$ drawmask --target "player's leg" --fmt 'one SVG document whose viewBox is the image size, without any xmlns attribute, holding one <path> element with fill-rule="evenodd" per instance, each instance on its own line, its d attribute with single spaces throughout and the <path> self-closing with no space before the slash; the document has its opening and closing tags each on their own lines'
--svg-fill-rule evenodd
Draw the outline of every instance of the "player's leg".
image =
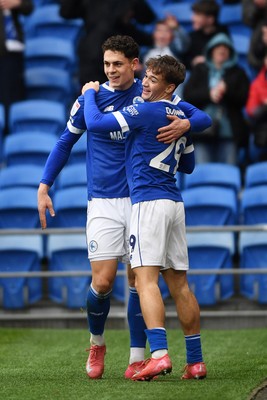
<svg viewBox="0 0 267 400">
<path fill-rule="evenodd" d="M 131 265 L 134 270 L 136 286 L 140 299 L 142 313 L 147 327 L 146 332 L 150 347 L 152 357 L 140 372 L 135 374 L 132 379 L 150 379 L 154 376 L 163 373 L 170 372 L 172 367 L 168 354 L 168 350 L 166 332 L 164 326 L 165 319 L 164 314 L 164 306 L 160 290 L 158 284 L 159 269 L 165 259 L 165 250 L 166 232 L 169 222 L 168 209 L 169 205 L 167 201 L 157 200 L 135 204 L 132 209 L 130 242 L 131 256 Z"/>
<path fill-rule="evenodd" d="M 143 317 L 140 304 L 139 296 L 137 291 L 135 287 L 135 280 L 134 273 L 129 264 L 127 267 L 128 276 L 129 292 L 127 315 L 130 334 L 130 351 L 129 364 L 125 372 L 125 379 L 131 379 L 134 374 L 139 371 L 145 358 L 146 336 L 145 332 L 146 326 Z"/>
<path fill-rule="evenodd" d="M 87 373 L 89 377 L 94 379 L 101 378 L 104 370 L 104 360 L 105 350 L 104 329 L 110 306 L 110 296 L 117 269 L 118 260 L 125 252 L 123 244 L 124 236 L 124 224 L 121 217 L 120 211 L 122 207 L 120 203 L 120 199 L 94 199 L 88 202 L 86 233 L 87 235 L 88 253 L 92 270 L 92 281 L 88 291 L 87 302 L 87 306 L 88 326 L 90 334 L 90 340 L 91 344 L 89 357 L 86 366 Z"/>
<path fill-rule="evenodd" d="M 184 333 L 186 348 L 186 360 L 187 364 L 185 368 L 185 371 L 182 377 L 184 379 L 190 379 L 194 378 L 198 379 L 205 378 L 207 374 L 206 367 L 203 361 L 200 330 L 200 313 L 198 303 L 194 295 L 190 289 L 187 280 L 186 271 L 174 271 L 172 268 L 163 272 L 164 278 L 169 288 L 171 295 L 175 301 L 177 313 Z"/>
<path fill-rule="evenodd" d="M 162 270 L 162 274 L 169 288 L 171 295 L 175 302 L 177 312 L 185 337 L 187 364 L 186 368 L 191 370 L 190 374 L 185 373 L 182 377 L 186 379 L 193 378 L 202 378 L 206 376 L 206 367 L 203 362 L 200 333 L 200 313 L 197 301 L 188 284 L 186 272 L 188 269 L 188 256 L 186 238 L 184 210 L 183 203 L 175 203 L 176 210 L 172 220 L 172 228 L 169 235 L 168 241 L 166 265 L 172 267 Z"/>
<path fill-rule="evenodd" d="M 136 277 L 136 286 L 139 294 L 142 312 L 147 328 L 145 331 L 150 346 L 151 358 L 144 363 L 144 367 L 131 378 L 134 380 L 149 380 L 160 374 L 165 374 L 171 372 L 172 366 L 168 354 L 167 335 L 164 327 L 165 315 L 164 305 L 158 284 L 159 267 L 154 266 L 150 267 L 143 266 L 134 269 Z"/>
<path fill-rule="evenodd" d="M 93 379 L 97 379 L 102 377 L 104 370 L 104 358 L 106 350 L 104 335 L 104 331 L 105 325 L 110 308 L 110 295 L 117 270 L 117 260 L 107 260 L 103 261 L 91 261 L 92 275 L 92 281 L 87 294 L 87 314 L 88 326 L 90 333 L 90 343 L 89 356 L 86 365 L 86 370 L 89 377 Z"/>
</svg>

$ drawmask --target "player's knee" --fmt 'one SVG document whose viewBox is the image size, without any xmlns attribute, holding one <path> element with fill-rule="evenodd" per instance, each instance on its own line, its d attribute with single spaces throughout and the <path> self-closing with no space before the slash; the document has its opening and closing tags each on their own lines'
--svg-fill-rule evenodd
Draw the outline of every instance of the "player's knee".
<svg viewBox="0 0 267 400">
<path fill-rule="evenodd" d="M 112 289 L 113 281 L 114 280 L 111 280 L 106 277 L 96 277 L 93 281 L 92 283 L 95 290 L 99 293 L 103 294 L 107 293 Z"/>
</svg>

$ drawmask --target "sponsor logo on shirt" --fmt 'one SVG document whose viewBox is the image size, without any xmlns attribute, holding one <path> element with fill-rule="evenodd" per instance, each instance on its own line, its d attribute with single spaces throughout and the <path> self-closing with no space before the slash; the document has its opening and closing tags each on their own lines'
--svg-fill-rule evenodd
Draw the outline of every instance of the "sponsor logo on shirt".
<svg viewBox="0 0 267 400">
<path fill-rule="evenodd" d="M 182 116 L 184 117 L 185 115 L 183 111 L 181 110 L 174 109 L 169 107 L 165 107 L 166 111 L 167 114 L 170 115 Z"/>
<path fill-rule="evenodd" d="M 121 131 L 112 131 L 114 132 L 110 132 L 110 136 L 111 140 L 122 141 L 120 140 L 125 140 L 125 136 L 126 137 L 124 133 Z"/>
<path fill-rule="evenodd" d="M 126 107 L 127 112 L 132 116 L 140 114 L 139 113 L 137 109 L 136 106 L 131 105 L 131 106 Z"/>
<path fill-rule="evenodd" d="M 75 115 L 80 107 L 80 105 L 78 101 L 79 100 L 76 100 L 72 107 L 71 112 L 70 110 L 70 115 L 73 116 Z"/>
</svg>

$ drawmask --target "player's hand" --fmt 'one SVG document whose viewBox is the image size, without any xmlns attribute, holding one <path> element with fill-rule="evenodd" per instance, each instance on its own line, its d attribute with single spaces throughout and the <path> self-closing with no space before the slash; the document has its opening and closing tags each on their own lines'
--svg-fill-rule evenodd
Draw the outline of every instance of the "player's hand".
<svg viewBox="0 0 267 400">
<path fill-rule="evenodd" d="M 38 209 L 41 228 L 44 229 L 47 227 L 46 212 L 47 208 L 52 218 L 53 217 L 55 216 L 55 212 L 53 208 L 53 204 L 51 199 L 48 193 L 49 187 L 50 186 L 41 183 L 38 190 Z"/>
<path fill-rule="evenodd" d="M 99 85 L 100 85 L 99 81 L 91 81 L 87 83 L 83 86 L 82 90 L 82 94 L 84 94 L 87 90 L 92 89 L 94 89 L 97 93 L 99 90 Z"/>
<path fill-rule="evenodd" d="M 169 144 L 176 140 L 180 137 L 186 132 L 190 129 L 190 121 L 187 119 L 181 119 L 176 116 L 170 115 L 166 117 L 171 121 L 172 121 L 169 125 L 162 127 L 158 129 L 159 134 L 156 136 L 157 140 L 166 144 Z"/>
</svg>

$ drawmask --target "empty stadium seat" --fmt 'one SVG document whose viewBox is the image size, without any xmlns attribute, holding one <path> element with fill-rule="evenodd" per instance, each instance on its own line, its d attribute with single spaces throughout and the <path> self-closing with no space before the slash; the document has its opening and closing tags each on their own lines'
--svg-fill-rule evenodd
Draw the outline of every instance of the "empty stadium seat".
<svg viewBox="0 0 267 400">
<path fill-rule="evenodd" d="M 183 27 L 188 31 L 192 31 L 192 3 L 186 1 L 176 3 L 164 5 L 162 9 L 164 16 L 168 15 L 172 15 L 175 16 L 181 25 Z"/>
<path fill-rule="evenodd" d="M 50 271 L 90 271 L 91 267 L 89 262 L 85 234 L 74 234 L 59 235 L 53 234 L 48 236 L 47 250 L 48 252 L 48 267 Z M 87 293 L 91 280 L 91 276 L 77 276 L 73 277 L 57 277 L 49 278 L 48 285 L 48 294 L 50 299 L 54 301 L 65 305 L 70 308 L 86 308 L 86 303 Z"/>
<path fill-rule="evenodd" d="M 262 185 L 260 186 L 248 187 L 243 190 L 241 201 L 241 209 L 242 223 L 250 225 L 251 224 L 263 224 L 267 223 L 267 185 Z"/>
<path fill-rule="evenodd" d="M 74 87 L 75 87 L 68 72 L 57 68 L 47 67 L 33 67 L 26 69 L 24 74 L 26 91 L 26 95 L 27 99 L 43 99 L 56 101 L 62 103 L 68 108 L 75 98 L 76 93 Z"/>
<path fill-rule="evenodd" d="M 235 4 L 222 4 L 220 9 L 219 18 L 219 22 L 224 25 L 232 26 L 234 25 L 238 26 L 243 25 L 242 14 L 242 5 L 239 3 Z"/>
<path fill-rule="evenodd" d="M 189 261 L 189 266 L 191 270 L 206 269 L 214 269 L 233 268 L 233 256 L 235 249 L 235 242 L 233 233 L 229 232 L 194 232 L 192 233 L 187 233 L 187 238 Z M 188 274 L 188 282 L 200 305 L 214 305 L 219 301 L 229 299 L 234 293 L 234 282 L 233 275 L 221 275 L 214 273 L 216 274 L 204 275 L 192 275 Z"/>
<path fill-rule="evenodd" d="M 87 134 L 84 133 L 81 137 L 74 145 L 72 149 L 70 157 L 68 163 L 71 164 L 81 163 L 85 163 L 86 159 L 87 145 Z"/>
<path fill-rule="evenodd" d="M 30 38 L 26 40 L 25 45 L 24 57 L 25 61 L 25 68 L 45 66 L 57 68 L 69 71 L 70 75 L 74 73 L 77 63 L 77 59 L 75 53 L 74 45 L 68 40 L 63 38 L 49 37 L 36 37 L 34 38 Z"/>
<path fill-rule="evenodd" d="M 37 193 L 36 188 L 28 187 L 14 187 L 0 190 L 0 228 L 39 228 L 39 216 L 37 206 Z"/>
<path fill-rule="evenodd" d="M 245 172 L 245 186 L 246 188 L 254 186 L 267 185 L 267 161 L 262 161 L 264 162 L 258 162 L 247 166 Z"/>
<path fill-rule="evenodd" d="M 28 38 L 43 37 L 52 37 L 63 38 L 67 39 L 75 44 L 79 38 L 83 28 L 84 24 L 82 19 L 66 19 L 60 16 L 60 4 L 45 4 L 41 7 L 37 7 L 34 11 L 29 17 L 26 22 L 25 27 L 26 41 Z"/>
<path fill-rule="evenodd" d="M 32 187 L 37 189 L 41 180 L 43 172 L 43 167 L 38 165 L 26 164 L 19 165 L 14 165 L 0 169 L 0 190 L 6 188 L 12 188 L 20 186 L 25 187 Z"/>
<path fill-rule="evenodd" d="M 48 133 L 24 132 L 20 134 L 13 134 L 6 136 L 4 142 L 3 155 L 3 159 L 7 167 L 8 166 L 26 164 L 31 164 L 35 165 L 44 166 L 45 163 L 50 152 L 56 143 L 58 138 L 54 135 Z"/>
<path fill-rule="evenodd" d="M 77 186 L 87 186 L 87 180 L 86 167 L 85 163 L 76 163 L 74 164 L 66 165 L 62 171 L 61 172 L 57 180 L 57 188 L 59 189 Z"/>
<path fill-rule="evenodd" d="M 228 188 L 213 186 L 203 186 L 201 187 L 194 187 L 183 190 L 182 195 L 184 202 L 186 218 L 186 223 L 188 226 L 195 225 L 232 225 L 238 223 L 237 198 L 232 189 Z"/>
<path fill-rule="evenodd" d="M 265 269 L 267 272 L 267 232 L 241 232 L 240 235 L 239 247 L 240 261 L 240 268 L 259 269 Z M 240 293 L 249 299 L 257 301 L 262 304 L 267 304 L 267 274 L 245 274 L 240 276 Z"/>
<path fill-rule="evenodd" d="M 56 215 L 53 221 L 54 226 L 61 227 L 84 227 L 84 229 L 86 225 L 87 209 L 87 186 L 76 186 L 78 187 L 67 188 L 55 190 L 54 199 L 54 206 Z"/>
<path fill-rule="evenodd" d="M 9 129 L 12 134 L 17 132 L 30 131 L 38 132 L 42 131 L 59 135 L 65 127 L 66 123 L 66 111 L 65 106 L 61 103 L 56 101 L 48 100 L 35 99 L 33 100 L 26 100 L 14 103 L 10 106 L 9 121 Z"/>
<path fill-rule="evenodd" d="M 205 164 L 197 164 L 193 173 L 194 174 L 185 174 L 184 179 L 184 189 L 193 187 L 210 186 L 208 185 L 230 188 L 237 194 L 238 194 L 241 188 L 241 175 L 240 170 L 237 166 L 228 164 L 220 163 L 205 163 Z"/>
<path fill-rule="evenodd" d="M 30 272 L 41 271 L 41 261 L 43 256 L 42 247 L 42 239 L 41 235 L 1 235 L 0 244 L 0 271 L 5 273 L 12 272 Z M 41 278 L 15 277 L 17 278 L 0 278 L 0 305 L 6 309 L 20 309 L 25 307 L 38 301 L 42 298 L 42 283 Z"/>
</svg>

